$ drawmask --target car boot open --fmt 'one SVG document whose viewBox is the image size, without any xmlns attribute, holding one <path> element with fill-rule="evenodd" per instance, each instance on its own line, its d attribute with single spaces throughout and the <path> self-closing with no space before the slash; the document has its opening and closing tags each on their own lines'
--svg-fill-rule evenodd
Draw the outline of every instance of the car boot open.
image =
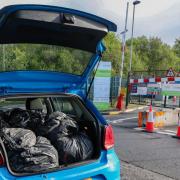
<svg viewBox="0 0 180 180">
<path fill-rule="evenodd" d="M 0 119 L 1 123 L 1 138 L 7 154 L 6 160 L 10 167 L 10 170 L 16 173 L 35 173 L 47 171 L 57 168 L 61 168 L 78 163 L 97 158 L 99 153 L 98 148 L 94 148 L 98 143 L 98 138 L 95 138 L 97 130 L 96 125 L 96 121 L 92 115 L 88 111 L 77 97 L 67 96 L 63 96 L 51 97 L 47 96 L 45 97 L 24 97 L 4 100 L 4 104 Z M 15 101 L 17 103 L 14 108 Z"/>
</svg>

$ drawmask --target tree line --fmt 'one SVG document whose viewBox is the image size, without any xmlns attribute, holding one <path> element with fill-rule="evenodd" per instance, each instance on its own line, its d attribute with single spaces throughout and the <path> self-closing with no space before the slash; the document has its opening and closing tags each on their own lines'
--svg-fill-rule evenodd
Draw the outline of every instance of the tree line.
<svg viewBox="0 0 180 180">
<path fill-rule="evenodd" d="M 147 71 L 162 70 L 166 70 L 170 68 L 171 66 L 175 71 L 180 71 L 180 37 L 176 39 L 174 44 L 172 47 L 163 42 L 160 38 L 156 37 L 152 37 L 148 38 L 146 36 L 142 36 L 133 39 L 133 47 L 132 66 L 132 70 L 135 71 Z M 122 44 L 118 38 L 114 33 L 110 33 L 105 39 L 104 42 L 107 48 L 107 50 L 104 55 L 103 59 L 109 61 L 111 61 L 113 65 L 113 75 L 118 75 L 121 61 L 121 51 L 122 47 L 121 46 Z M 124 74 L 126 76 L 129 69 L 130 49 L 131 40 L 129 38 L 126 43 L 125 52 Z"/>
<path fill-rule="evenodd" d="M 87 52 L 70 48 L 67 48 L 60 46 L 44 45 L 38 44 L 8 44 L 4 45 L 0 45 L 0 71 L 24 70 L 47 70 L 65 72 L 72 73 L 80 75 L 84 70 L 84 69 L 87 65 L 92 55 L 92 53 Z"/>
<path fill-rule="evenodd" d="M 19 70 L 28 70 L 26 69 L 35 70 L 49 70 L 81 74 L 87 65 L 92 55 L 92 53 L 82 51 L 69 48 L 45 45 L 13 44 L 15 45 L 0 45 L 0 71 Z M 156 37 L 152 37 L 148 38 L 145 36 L 134 38 L 133 46 L 132 71 L 144 71 L 161 70 L 165 70 L 171 67 L 178 71 L 180 70 L 180 37 L 176 39 L 175 43 L 172 47 L 163 42 L 160 38 Z M 121 59 L 121 41 L 115 33 L 109 33 L 104 39 L 103 41 L 106 47 L 106 51 L 103 55 L 102 60 L 112 62 L 112 76 L 118 76 L 120 67 Z M 125 59 L 124 68 L 124 77 L 127 73 L 129 68 L 130 48 L 131 42 L 129 38 L 126 43 Z"/>
</svg>

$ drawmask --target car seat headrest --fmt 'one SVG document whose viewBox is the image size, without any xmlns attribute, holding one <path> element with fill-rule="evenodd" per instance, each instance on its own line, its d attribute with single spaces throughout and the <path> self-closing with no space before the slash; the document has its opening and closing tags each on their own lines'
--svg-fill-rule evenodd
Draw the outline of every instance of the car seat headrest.
<svg viewBox="0 0 180 180">
<path fill-rule="evenodd" d="M 26 105 L 26 109 L 31 110 L 46 110 L 46 106 L 43 101 L 45 101 L 43 99 L 39 98 L 33 98 L 35 99 L 31 98 L 33 99 L 27 99 Z"/>
</svg>

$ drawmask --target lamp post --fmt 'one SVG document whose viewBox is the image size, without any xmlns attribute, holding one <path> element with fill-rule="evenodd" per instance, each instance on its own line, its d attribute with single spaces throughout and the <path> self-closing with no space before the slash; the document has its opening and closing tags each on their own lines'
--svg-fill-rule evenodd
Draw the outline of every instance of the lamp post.
<svg viewBox="0 0 180 180">
<path fill-rule="evenodd" d="M 131 40 L 130 55 L 130 59 L 129 72 L 131 72 L 132 66 L 132 61 L 133 47 L 133 43 L 134 29 L 134 24 L 135 10 L 135 6 L 141 3 L 142 2 L 137 0 L 133 2 L 133 16 L 132 25 Z"/>
<path fill-rule="evenodd" d="M 129 70 L 127 81 L 127 85 L 126 96 L 126 106 L 125 104 L 126 109 L 127 109 L 129 101 L 129 83 L 131 74 L 132 66 L 132 61 L 133 47 L 133 42 L 134 28 L 134 24 L 135 10 L 135 6 L 141 3 L 141 1 L 135 0 L 133 3 L 133 15 L 132 26 L 131 39 L 130 54 Z"/>
<path fill-rule="evenodd" d="M 126 12 L 125 23 L 124 31 L 122 33 L 121 31 L 122 37 L 122 56 L 120 68 L 120 78 L 119 85 L 119 89 L 118 92 L 119 90 L 119 94 L 120 96 L 121 88 L 122 80 L 123 72 L 124 64 L 125 54 L 125 50 L 126 38 L 127 26 L 128 14 L 129 6 L 129 2 L 127 2 Z"/>
</svg>

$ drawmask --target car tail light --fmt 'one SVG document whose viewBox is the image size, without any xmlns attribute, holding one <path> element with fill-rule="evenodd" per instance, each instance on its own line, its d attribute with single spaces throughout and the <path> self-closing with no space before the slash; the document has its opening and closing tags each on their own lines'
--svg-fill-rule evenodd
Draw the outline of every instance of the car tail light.
<svg viewBox="0 0 180 180">
<path fill-rule="evenodd" d="M 109 125 L 105 128 L 104 141 L 104 149 L 107 150 L 113 147 L 114 147 L 114 136 L 113 129 L 111 125 Z"/>
<path fill-rule="evenodd" d="M 5 162 L 4 159 L 3 155 L 0 153 L 0 166 L 3 166 Z"/>
</svg>

